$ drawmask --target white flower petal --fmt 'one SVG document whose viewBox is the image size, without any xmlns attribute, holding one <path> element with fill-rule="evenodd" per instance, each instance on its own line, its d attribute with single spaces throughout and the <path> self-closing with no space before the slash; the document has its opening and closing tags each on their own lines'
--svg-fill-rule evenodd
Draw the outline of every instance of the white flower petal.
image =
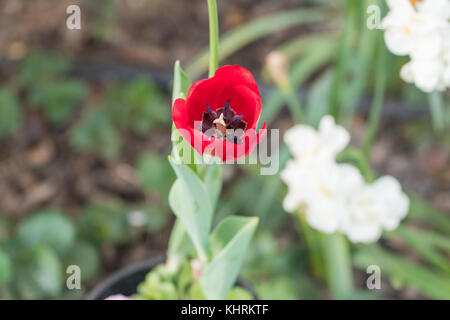
<svg viewBox="0 0 450 320">
<path fill-rule="evenodd" d="M 321 137 L 322 149 L 326 150 L 330 158 L 333 158 L 341 151 L 347 146 L 350 140 L 350 135 L 344 127 L 336 125 L 333 117 L 327 115 L 322 118 L 319 125 L 319 132 Z"/>
<path fill-rule="evenodd" d="M 296 211 L 299 207 L 301 203 L 300 199 L 294 194 L 291 192 L 289 192 L 286 196 L 283 201 L 283 206 L 284 210 L 288 212 L 292 212 Z"/>
<path fill-rule="evenodd" d="M 403 80 L 407 82 L 412 83 L 414 82 L 414 75 L 412 69 L 411 62 L 409 62 L 402 66 L 401 70 L 400 71 L 400 75 Z"/>
<path fill-rule="evenodd" d="M 401 56 L 410 54 L 414 44 L 414 40 L 411 36 L 410 31 L 407 27 L 396 27 L 394 28 L 387 29 L 384 35 L 385 41 L 388 48 L 393 54 Z"/>
<path fill-rule="evenodd" d="M 381 230 L 380 226 L 367 224 L 368 225 L 355 226 L 347 232 L 347 237 L 348 235 L 349 240 L 355 243 L 361 242 L 362 243 L 369 243 L 376 242 L 381 236 Z"/>
<path fill-rule="evenodd" d="M 399 223 L 407 214 L 409 206 L 409 199 L 402 191 L 399 182 L 394 178 L 390 176 L 384 176 L 375 181 L 373 184 L 367 185 L 362 188 L 351 197 L 349 199 L 348 208 L 349 212 L 343 219 L 341 229 L 349 238 L 352 242 L 366 242 L 375 241 L 380 237 L 382 228 L 389 230 L 395 229 Z"/>
<path fill-rule="evenodd" d="M 329 116 L 324 116 L 319 125 L 319 130 L 317 131 L 312 127 L 304 125 L 297 125 L 287 131 L 284 136 L 284 140 L 290 150 L 292 155 L 299 160 L 304 161 L 315 161 L 316 158 L 323 158 L 327 160 L 333 160 L 337 153 L 343 150 L 349 142 L 350 136 L 346 129 L 335 124 L 333 117 Z"/>
<path fill-rule="evenodd" d="M 432 30 L 434 31 L 421 35 L 417 35 L 414 39 L 411 50 L 411 55 L 412 59 L 439 59 L 439 55 L 441 54 L 443 45 L 443 38 L 441 34 L 436 30 Z"/>
<path fill-rule="evenodd" d="M 426 14 L 426 15 L 438 17 L 442 19 L 446 20 L 450 19 L 450 1 L 448 0 L 422 0 L 424 1 L 417 2 L 415 6 L 416 7 L 418 12 L 422 14 Z"/>
<path fill-rule="evenodd" d="M 306 213 L 306 219 L 309 224 L 314 228 L 322 232 L 330 234 L 338 231 L 339 226 L 342 213 L 333 201 L 317 201 L 307 206 Z"/>
<path fill-rule="evenodd" d="M 386 1 L 389 8 L 394 11 L 399 11 L 407 13 L 408 12 L 412 12 L 415 10 L 414 9 L 411 5 L 410 1 L 408 0 L 388 0 Z"/>
</svg>

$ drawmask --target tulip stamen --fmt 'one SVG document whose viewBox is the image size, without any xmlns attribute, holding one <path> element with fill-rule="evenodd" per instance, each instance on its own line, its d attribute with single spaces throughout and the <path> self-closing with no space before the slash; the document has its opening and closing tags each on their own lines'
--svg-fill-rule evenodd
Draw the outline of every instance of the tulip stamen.
<svg viewBox="0 0 450 320">
<path fill-rule="evenodd" d="M 225 112 L 229 109 L 230 101 L 231 100 L 227 100 L 224 107 L 224 112 Z"/>
<path fill-rule="evenodd" d="M 235 143 L 242 143 L 245 134 L 244 131 L 247 126 L 247 122 L 243 121 L 244 115 L 236 115 L 236 113 L 230 106 L 230 100 L 227 100 L 223 108 L 213 111 L 208 103 L 206 107 L 208 111 L 203 113 L 202 126 L 201 130 L 205 134 L 226 140 Z"/>
<path fill-rule="evenodd" d="M 209 105 L 208 103 L 206 106 L 209 114 L 212 116 L 213 116 L 213 113 L 210 106 Z"/>
<path fill-rule="evenodd" d="M 225 123 L 223 113 L 221 113 L 219 118 L 218 118 L 213 121 L 213 125 L 214 123 L 216 128 L 221 134 L 223 138 L 224 137 L 226 136 L 227 124 Z"/>
<path fill-rule="evenodd" d="M 242 120 L 244 116 L 245 115 L 241 115 L 236 117 L 231 121 L 234 123 L 236 123 Z"/>
</svg>

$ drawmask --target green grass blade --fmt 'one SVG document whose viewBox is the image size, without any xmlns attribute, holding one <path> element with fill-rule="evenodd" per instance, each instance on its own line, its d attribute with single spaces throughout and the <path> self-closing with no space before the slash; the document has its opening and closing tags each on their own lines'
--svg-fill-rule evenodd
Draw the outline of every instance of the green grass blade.
<svg viewBox="0 0 450 320">
<path fill-rule="evenodd" d="M 251 43 L 268 35 L 297 25 L 316 22 L 326 19 L 327 15 L 323 9 L 317 8 L 305 9 L 300 9 L 285 11 L 259 18 L 229 32 L 224 35 L 219 45 L 219 60 L 222 60 L 243 47 Z M 204 50 L 186 69 L 188 75 L 193 79 L 198 78 L 201 74 L 207 70 L 209 61 L 209 55 L 207 50 Z"/>
<path fill-rule="evenodd" d="M 382 277 L 387 275 L 391 278 L 396 278 L 406 285 L 411 287 L 417 290 L 424 295 L 434 299 L 450 299 L 450 277 L 448 273 L 444 273 L 440 271 L 424 267 L 419 264 L 409 260 L 399 257 L 395 254 L 391 253 L 377 245 L 362 246 L 354 256 L 354 264 L 365 271 L 369 265 L 376 265 L 380 267 Z"/>
</svg>

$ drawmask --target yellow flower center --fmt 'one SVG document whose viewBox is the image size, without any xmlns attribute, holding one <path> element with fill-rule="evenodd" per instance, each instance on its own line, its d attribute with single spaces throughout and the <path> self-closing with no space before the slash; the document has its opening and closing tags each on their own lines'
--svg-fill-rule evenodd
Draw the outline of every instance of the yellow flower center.
<svg viewBox="0 0 450 320">
<path fill-rule="evenodd" d="M 322 194 L 326 197 L 330 198 L 331 197 L 331 193 L 328 189 L 323 186 L 320 186 L 319 189 Z"/>
</svg>

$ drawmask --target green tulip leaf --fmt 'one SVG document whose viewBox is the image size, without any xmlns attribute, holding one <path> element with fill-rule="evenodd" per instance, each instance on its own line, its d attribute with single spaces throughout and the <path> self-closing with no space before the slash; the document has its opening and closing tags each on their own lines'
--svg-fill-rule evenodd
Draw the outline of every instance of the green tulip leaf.
<svg viewBox="0 0 450 320">
<path fill-rule="evenodd" d="M 181 67 L 180 62 L 176 60 L 174 68 L 174 78 L 173 89 L 172 104 L 176 99 L 181 98 L 186 98 L 190 85 L 191 87 L 191 82 L 189 78 L 186 74 Z"/>
<path fill-rule="evenodd" d="M 172 128 L 172 133 L 171 140 L 173 144 L 172 157 L 180 162 L 187 164 L 195 171 L 197 171 L 196 163 L 201 163 L 201 157 L 190 145 L 181 135 L 173 123 Z M 191 81 L 181 67 L 179 61 L 176 61 L 174 69 L 174 79 L 172 101 L 172 108 L 176 99 L 181 98 L 186 99 L 189 88 L 191 85 Z"/>
<path fill-rule="evenodd" d="M 221 190 L 222 186 L 222 172 L 220 164 L 212 164 L 207 166 L 205 174 L 203 179 L 210 198 L 211 203 L 214 209 L 215 208 L 220 195 Z"/>
<path fill-rule="evenodd" d="M 223 220 L 215 229 L 211 235 L 209 241 L 211 257 L 211 262 L 206 265 L 202 273 L 200 280 L 201 287 L 206 298 L 209 299 L 225 299 L 236 281 L 245 253 L 258 224 L 258 218 L 252 217 L 245 217 L 231 216 Z"/>
<path fill-rule="evenodd" d="M 209 233 L 211 226 L 213 211 L 212 205 L 205 186 L 198 176 L 188 166 L 181 164 L 176 164 L 170 157 L 169 160 L 178 178 L 172 187 L 169 194 L 169 203 L 171 208 L 186 230 L 190 237 L 200 256 L 205 257 Z"/>
<path fill-rule="evenodd" d="M 176 220 L 176 221 L 172 230 L 169 242 L 168 251 L 167 250 L 168 261 L 176 266 L 180 265 L 187 257 L 191 251 L 193 247 L 192 241 L 186 231 L 181 224 L 180 220 Z"/>
</svg>

